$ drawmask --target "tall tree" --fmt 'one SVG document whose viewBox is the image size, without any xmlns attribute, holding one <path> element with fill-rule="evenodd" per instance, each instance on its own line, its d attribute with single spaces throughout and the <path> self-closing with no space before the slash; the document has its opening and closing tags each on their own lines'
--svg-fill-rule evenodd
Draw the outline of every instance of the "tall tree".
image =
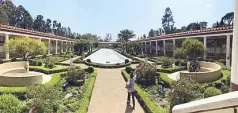
<svg viewBox="0 0 238 113">
<path fill-rule="evenodd" d="M 15 21 L 15 13 L 16 15 L 15 11 L 15 7 L 11 0 L 6 0 L 5 2 L 4 0 L 3 7 L 5 9 L 7 16 L 8 14 L 8 19 L 9 25 L 14 26 L 15 26 L 16 22 Z"/>
<path fill-rule="evenodd" d="M 154 37 L 155 35 L 155 30 L 151 29 L 149 32 L 148 36 L 150 37 Z"/>
<path fill-rule="evenodd" d="M 222 26 L 229 26 L 233 25 L 234 13 L 235 12 L 232 12 L 228 13 L 224 16 L 223 16 L 221 20 Z"/>
<path fill-rule="evenodd" d="M 0 24 L 4 24 L 7 25 L 8 23 L 8 14 L 7 16 L 6 12 L 2 6 L 1 4 L 0 6 Z"/>
<path fill-rule="evenodd" d="M 145 33 L 143 36 L 143 38 L 146 38 L 147 37 Z"/>
<path fill-rule="evenodd" d="M 126 29 L 125 30 L 121 30 L 119 34 L 118 32 L 118 40 L 122 42 L 126 42 L 130 40 L 129 39 L 134 37 L 135 36 L 134 31 Z"/>
<path fill-rule="evenodd" d="M 56 34 L 57 34 L 57 28 L 56 30 L 57 22 L 55 19 L 53 22 L 53 33 Z"/>
<path fill-rule="evenodd" d="M 25 9 L 22 5 L 19 5 L 15 10 L 15 20 L 16 26 L 22 28 L 27 29 L 31 29 L 32 27 L 33 21 L 32 17 L 28 11 L 26 10 Z"/>
<path fill-rule="evenodd" d="M 51 21 L 52 23 L 51 19 L 48 18 L 46 21 L 46 32 L 48 33 L 52 33 L 52 30 L 51 25 L 52 27 Z"/>
<path fill-rule="evenodd" d="M 199 22 L 200 28 L 200 29 L 204 29 L 207 28 L 207 22 L 203 21 L 204 22 Z"/>
<path fill-rule="evenodd" d="M 37 16 L 33 23 L 33 29 L 39 31 L 44 32 L 45 30 L 45 21 L 43 20 L 43 16 L 41 15 L 37 15 Z"/>
<path fill-rule="evenodd" d="M 165 10 L 164 16 L 162 18 L 162 23 L 165 34 L 173 33 L 174 31 L 174 25 L 175 21 L 174 23 L 172 12 L 170 8 L 168 6 Z"/>
<path fill-rule="evenodd" d="M 112 34 L 108 33 L 107 33 L 105 37 L 104 42 L 110 42 L 112 39 Z"/>
</svg>

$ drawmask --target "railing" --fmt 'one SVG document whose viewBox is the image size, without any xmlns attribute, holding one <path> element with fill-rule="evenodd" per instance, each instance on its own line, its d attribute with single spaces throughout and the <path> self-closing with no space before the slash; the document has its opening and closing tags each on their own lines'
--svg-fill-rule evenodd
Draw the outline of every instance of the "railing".
<svg viewBox="0 0 238 113">
<path fill-rule="evenodd" d="M 216 96 L 200 100 L 194 101 L 189 103 L 178 105 L 177 105 L 172 109 L 172 113 L 238 113 L 238 91 L 234 91 L 236 92 L 231 92 L 229 93 Z"/>
</svg>

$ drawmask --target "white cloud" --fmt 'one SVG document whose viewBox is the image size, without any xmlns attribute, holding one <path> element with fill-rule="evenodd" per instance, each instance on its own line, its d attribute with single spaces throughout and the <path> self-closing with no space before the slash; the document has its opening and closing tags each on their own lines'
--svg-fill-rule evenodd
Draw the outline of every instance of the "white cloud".
<svg viewBox="0 0 238 113">
<path fill-rule="evenodd" d="M 208 8 L 213 8 L 213 4 L 206 4 L 205 7 Z"/>
</svg>

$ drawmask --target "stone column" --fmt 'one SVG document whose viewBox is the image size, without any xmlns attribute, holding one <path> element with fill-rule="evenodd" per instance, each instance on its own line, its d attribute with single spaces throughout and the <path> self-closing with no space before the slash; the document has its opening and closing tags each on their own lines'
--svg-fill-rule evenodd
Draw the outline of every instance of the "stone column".
<svg viewBox="0 0 238 113">
<path fill-rule="evenodd" d="M 5 53 L 5 59 L 7 59 L 7 61 L 10 57 L 9 56 L 9 51 L 7 47 L 5 51 L 4 49 Z M 8 40 L 9 42 L 9 34 L 5 34 L 5 44 Z"/>
<path fill-rule="evenodd" d="M 158 53 L 158 41 L 156 39 L 156 56 Z"/>
<path fill-rule="evenodd" d="M 204 46 L 206 49 L 207 45 L 207 37 L 204 37 Z M 207 58 L 207 52 L 205 50 L 203 58 L 205 61 Z"/>
<path fill-rule="evenodd" d="M 226 66 L 230 66 L 230 58 L 231 60 L 230 55 L 230 35 L 227 35 L 226 46 Z"/>
<path fill-rule="evenodd" d="M 61 48 L 61 53 L 65 52 L 63 50 L 63 41 L 61 41 L 61 46 L 60 50 Z"/>
<path fill-rule="evenodd" d="M 51 42 L 49 38 L 48 40 L 48 55 L 50 55 L 51 45 L 51 43 L 49 42 Z"/>
<path fill-rule="evenodd" d="M 238 1 L 236 0 L 235 1 L 235 8 L 234 17 L 233 32 L 233 37 L 232 52 L 232 59 L 231 74 L 231 90 L 233 91 L 237 91 L 238 89 L 238 69 L 237 71 L 238 67 L 238 58 L 237 60 L 238 56 Z"/>
<path fill-rule="evenodd" d="M 147 48 L 146 43 L 145 41 L 145 54 L 147 52 Z"/>
<path fill-rule="evenodd" d="M 173 57 L 175 57 L 176 53 L 176 43 L 174 38 L 173 40 Z"/>
<path fill-rule="evenodd" d="M 150 41 L 150 55 L 152 52 L 152 41 Z"/>
<path fill-rule="evenodd" d="M 166 56 L 166 52 L 165 45 L 166 43 L 164 39 L 163 41 L 163 48 L 164 56 Z"/>
<path fill-rule="evenodd" d="M 56 41 L 55 45 L 56 43 L 55 48 L 55 54 L 59 53 L 58 52 L 58 41 L 56 39 Z"/>
</svg>

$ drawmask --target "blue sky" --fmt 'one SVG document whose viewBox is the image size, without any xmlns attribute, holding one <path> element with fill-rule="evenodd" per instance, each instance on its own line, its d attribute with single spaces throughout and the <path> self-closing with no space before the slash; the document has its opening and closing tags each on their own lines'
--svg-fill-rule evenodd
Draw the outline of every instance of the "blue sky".
<svg viewBox="0 0 238 113">
<path fill-rule="evenodd" d="M 112 33 L 113 37 L 113 40 L 116 40 L 118 32 L 122 29 L 129 29 L 134 30 L 138 37 L 139 36 L 144 34 L 148 34 L 149 29 L 157 29 L 162 26 L 161 19 L 164 13 L 165 7 L 170 7 L 173 13 L 176 28 L 179 28 L 192 22 L 203 21 L 207 21 L 209 26 L 210 26 L 224 15 L 229 12 L 234 11 L 234 0 L 13 0 L 15 5 L 22 5 L 31 13 L 34 18 L 39 14 L 43 15 L 45 19 L 48 18 L 59 21 L 65 26 L 69 26 L 74 31 L 80 33 L 93 33 L 99 35 L 104 38 L 106 33 Z"/>
</svg>

